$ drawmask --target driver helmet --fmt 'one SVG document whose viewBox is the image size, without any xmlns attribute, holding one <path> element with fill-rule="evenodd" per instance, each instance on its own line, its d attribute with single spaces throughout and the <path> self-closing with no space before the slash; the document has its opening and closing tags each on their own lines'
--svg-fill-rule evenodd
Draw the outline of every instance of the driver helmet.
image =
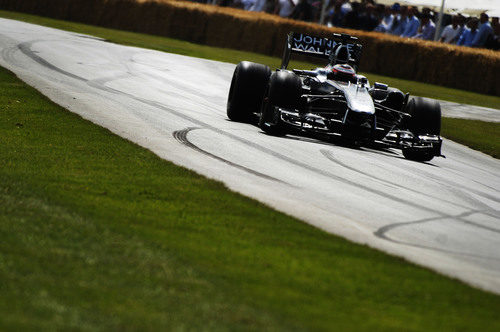
<svg viewBox="0 0 500 332">
<path fill-rule="evenodd" d="M 330 72 L 328 76 L 331 79 L 338 81 L 347 82 L 351 82 L 355 83 L 356 81 L 356 73 L 352 66 L 351 66 L 347 64 L 337 64 L 329 68 L 327 68 Z"/>
</svg>

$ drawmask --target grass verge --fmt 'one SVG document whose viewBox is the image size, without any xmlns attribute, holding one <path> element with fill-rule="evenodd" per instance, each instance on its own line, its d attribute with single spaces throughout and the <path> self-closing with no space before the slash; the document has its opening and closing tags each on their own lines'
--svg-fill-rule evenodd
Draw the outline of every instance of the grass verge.
<svg viewBox="0 0 500 332">
<path fill-rule="evenodd" d="M 36 16 L 14 12 L 0 11 L 0 17 L 14 19 L 55 28 L 65 30 L 88 34 L 100 37 L 115 43 L 153 49 L 173 53 L 232 63 L 236 63 L 245 60 L 266 64 L 274 68 L 280 67 L 281 59 L 260 54 L 195 44 L 174 39 L 105 28 Z M 371 82 L 379 81 L 398 88 L 405 92 L 409 92 L 413 95 L 422 96 L 465 104 L 482 106 L 491 108 L 500 109 L 500 97 L 481 94 L 418 82 L 388 77 L 380 75 L 365 73 Z M 311 64 L 291 61 L 290 68 L 311 68 Z"/>
<path fill-rule="evenodd" d="M 476 289 L 388 255 L 325 233 L 228 190 L 221 184 L 160 159 L 151 153 L 57 106 L 2 68 L 0 77 L 0 330 L 54 329 L 166 330 L 362 330 L 500 330 L 500 297 Z"/>
<path fill-rule="evenodd" d="M 488 154 L 496 158 L 500 158 L 500 123 L 487 122 L 476 120 L 469 120 L 450 118 L 442 118 L 442 135 L 452 140 Z"/>
</svg>

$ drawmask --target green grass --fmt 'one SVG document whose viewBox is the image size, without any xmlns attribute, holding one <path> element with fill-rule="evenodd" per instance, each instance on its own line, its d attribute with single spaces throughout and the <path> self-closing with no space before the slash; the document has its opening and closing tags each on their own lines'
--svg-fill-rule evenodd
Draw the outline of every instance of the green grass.
<svg viewBox="0 0 500 332">
<path fill-rule="evenodd" d="M 469 120 L 449 118 L 442 118 L 442 135 L 452 140 L 488 154 L 496 158 L 500 158 L 500 123 L 487 122 L 475 120 Z"/>
<path fill-rule="evenodd" d="M 151 153 L 57 106 L 4 70 L 0 70 L 0 330 L 96 330 L 301 330 L 453 330 L 498 331 L 500 327 L 500 297 L 473 288 L 402 260 L 328 234 L 226 189 L 221 183 L 210 180 L 160 159 Z"/>
<path fill-rule="evenodd" d="M 274 68 L 279 67 L 281 62 L 278 58 L 266 56 L 260 54 L 200 45 L 174 39 L 111 29 L 47 18 L 14 12 L 0 11 L 0 17 L 14 19 L 65 30 L 88 34 L 100 37 L 113 42 L 121 44 L 153 49 L 162 51 L 232 63 L 236 63 L 245 60 L 266 64 Z M 481 94 L 418 82 L 365 73 L 371 82 L 379 81 L 398 88 L 405 92 L 409 92 L 413 95 L 428 97 L 460 103 L 500 109 L 500 97 Z M 311 64 L 300 62 L 291 62 L 291 68 L 310 68 Z"/>
</svg>

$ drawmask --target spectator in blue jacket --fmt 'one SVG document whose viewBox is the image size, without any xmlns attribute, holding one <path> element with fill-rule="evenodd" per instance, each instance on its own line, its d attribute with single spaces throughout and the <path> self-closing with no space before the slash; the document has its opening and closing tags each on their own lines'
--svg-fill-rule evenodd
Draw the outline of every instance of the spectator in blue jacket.
<svg viewBox="0 0 500 332">
<path fill-rule="evenodd" d="M 427 40 L 433 40 L 436 28 L 434 22 L 430 19 L 430 15 L 428 14 L 423 14 L 421 20 L 421 24 L 418 30 L 418 33 L 412 38 Z"/>
<path fill-rule="evenodd" d="M 416 35 L 418 29 L 420 25 L 420 20 L 416 17 L 417 9 L 414 7 L 409 7 L 408 12 L 408 14 L 407 23 L 404 31 L 401 35 L 401 37 L 408 37 L 410 38 Z"/>
<path fill-rule="evenodd" d="M 489 22 L 489 18 L 487 14 L 483 12 L 480 16 L 480 22 L 481 24 L 477 33 L 471 44 L 472 47 L 483 47 L 490 36 L 491 35 L 493 35 L 493 30 L 490 23 Z"/>
<path fill-rule="evenodd" d="M 406 6 L 400 6 L 400 8 L 398 3 L 398 6 L 392 8 L 395 10 L 394 19 L 391 27 L 389 31 L 389 33 L 393 34 L 394 35 L 402 35 L 406 27 L 407 21 L 408 11 L 408 7 Z M 399 11 L 399 14 L 396 14 L 397 11 Z"/>
<path fill-rule="evenodd" d="M 478 32 L 477 30 L 478 24 L 478 20 L 477 18 L 473 18 L 467 23 L 468 27 L 465 28 L 460 37 L 457 43 L 457 45 L 472 47 L 472 43 Z"/>
<path fill-rule="evenodd" d="M 374 30 L 374 31 L 381 32 L 388 32 L 392 26 L 394 19 L 393 11 L 391 7 L 382 5 L 384 10 L 384 14 L 381 18 L 379 24 Z"/>
</svg>

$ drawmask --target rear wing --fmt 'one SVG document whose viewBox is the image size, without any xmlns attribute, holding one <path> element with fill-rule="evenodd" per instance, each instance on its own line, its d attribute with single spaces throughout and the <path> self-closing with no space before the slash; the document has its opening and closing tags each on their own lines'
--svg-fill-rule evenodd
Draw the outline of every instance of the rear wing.
<svg viewBox="0 0 500 332">
<path fill-rule="evenodd" d="M 362 45 L 358 43 L 358 38 L 347 34 L 340 34 L 334 33 L 331 37 L 327 38 L 298 33 L 290 32 L 287 37 L 287 39 L 282 60 L 281 69 L 286 69 L 287 67 L 292 53 L 296 53 L 321 58 L 328 59 L 330 64 L 332 62 L 333 50 L 340 44 L 347 46 L 349 50 L 350 55 L 348 63 L 354 67 L 355 67 L 356 72 L 359 65 L 361 55 Z"/>
</svg>

